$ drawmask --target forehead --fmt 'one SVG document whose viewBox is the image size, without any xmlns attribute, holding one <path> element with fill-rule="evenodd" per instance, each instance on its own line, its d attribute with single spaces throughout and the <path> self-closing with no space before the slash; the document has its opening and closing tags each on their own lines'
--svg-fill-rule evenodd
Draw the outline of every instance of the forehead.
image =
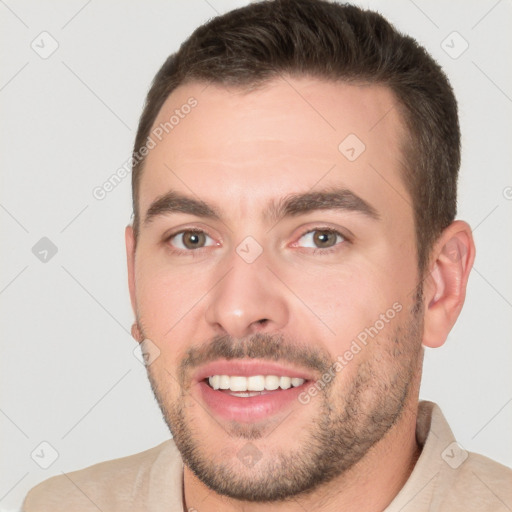
<svg viewBox="0 0 512 512">
<path fill-rule="evenodd" d="M 273 197 L 334 185 L 350 188 L 369 201 L 376 201 L 384 210 L 397 207 L 410 212 L 406 191 L 401 179 L 403 127 L 396 100 L 389 88 L 373 85 L 357 85 L 306 78 L 283 78 L 272 81 L 253 91 L 210 84 L 191 83 L 180 86 L 169 96 L 156 119 L 151 134 L 156 144 L 147 156 L 140 185 L 140 209 L 142 216 L 154 199 L 172 189 L 195 195 L 210 202 L 238 207 L 238 214 Z"/>
</svg>

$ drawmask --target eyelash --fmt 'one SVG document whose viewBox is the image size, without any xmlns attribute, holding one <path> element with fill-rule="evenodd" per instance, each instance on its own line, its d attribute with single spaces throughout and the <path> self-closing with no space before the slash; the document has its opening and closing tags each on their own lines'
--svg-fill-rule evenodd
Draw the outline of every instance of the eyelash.
<svg viewBox="0 0 512 512">
<path fill-rule="evenodd" d="M 170 244 L 171 240 L 179 235 L 187 233 L 202 233 L 211 238 L 212 238 L 205 230 L 196 228 L 191 228 L 187 229 L 183 229 L 179 231 L 172 233 L 166 237 L 164 241 L 167 245 L 172 253 L 179 255 L 184 255 L 194 257 L 202 256 L 203 250 L 209 247 L 204 247 L 196 249 L 184 250 L 175 248 Z"/>
<path fill-rule="evenodd" d="M 319 226 L 311 229 L 308 229 L 300 234 L 298 240 L 310 233 L 317 231 L 321 231 L 335 234 L 343 238 L 343 241 L 338 243 L 331 247 L 325 248 L 297 248 L 300 249 L 307 250 L 310 254 L 317 255 L 324 255 L 333 253 L 338 251 L 342 248 L 340 246 L 350 242 L 349 238 L 346 235 L 339 231 L 330 227 L 323 226 Z M 202 254 L 204 249 L 208 249 L 210 246 L 187 250 L 177 249 L 170 244 L 170 241 L 177 236 L 186 233 L 202 233 L 213 239 L 205 230 L 194 228 L 185 229 L 172 233 L 165 238 L 164 241 L 173 253 L 180 255 L 187 255 L 192 257 L 196 257 Z"/>
<path fill-rule="evenodd" d="M 318 255 L 326 255 L 338 252 L 345 243 L 349 242 L 348 237 L 341 232 L 335 229 L 328 227 L 324 226 L 324 227 L 319 226 L 305 231 L 298 237 L 299 240 L 306 235 L 318 231 L 324 232 L 331 233 L 338 235 L 343 239 L 342 242 L 337 242 L 334 246 L 326 248 L 305 248 L 301 247 L 297 248 L 307 251 L 309 254 Z"/>
</svg>

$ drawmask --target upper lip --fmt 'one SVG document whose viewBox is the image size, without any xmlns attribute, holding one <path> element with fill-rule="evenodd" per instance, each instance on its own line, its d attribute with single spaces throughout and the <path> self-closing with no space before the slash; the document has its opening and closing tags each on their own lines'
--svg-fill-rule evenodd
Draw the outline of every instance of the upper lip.
<svg viewBox="0 0 512 512">
<path fill-rule="evenodd" d="M 294 377 L 306 380 L 313 380 L 314 378 L 312 374 L 306 370 L 290 365 L 285 365 L 274 362 L 250 359 L 238 359 L 236 360 L 222 360 L 211 362 L 200 367 L 193 375 L 193 380 L 198 382 L 214 375 L 245 376 L 247 377 L 257 375 L 270 375 Z"/>
</svg>

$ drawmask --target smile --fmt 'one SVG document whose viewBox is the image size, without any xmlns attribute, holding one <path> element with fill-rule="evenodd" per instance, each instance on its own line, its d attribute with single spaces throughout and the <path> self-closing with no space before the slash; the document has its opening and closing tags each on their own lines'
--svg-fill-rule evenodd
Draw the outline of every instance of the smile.
<svg viewBox="0 0 512 512">
<path fill-rule="evenodd" d="M 278 389 L 285 390 L 294 387 L 301 386 L 306 380 L 296 377 L 269 375 L 255 375 L 247 377 L 243 376 L 213 375 L 207 379 L 208 384 L 215 390 L 229 391 L 231 395 L 247 397 L 257 395 L 264 391 L 274 391 Z"/>
<path fill-rule="evenodd" d="M 301 369 L 288 367 L 272 362 L 255 361 L 256 360 L 227 360 L 210 363 L 196 372 L 194 379 L 197 385 L 193 393 L 199 392 L 199 400 L 203 402 L 209 412 L 220 419 L 245 423 L 250 423 L 263 420 L 278 414 L 283 414 L 293 407 L 303 407 L 298 400 L 298 396 L 310 382 L 314 380 L 313 376 Z"/>
</svg>

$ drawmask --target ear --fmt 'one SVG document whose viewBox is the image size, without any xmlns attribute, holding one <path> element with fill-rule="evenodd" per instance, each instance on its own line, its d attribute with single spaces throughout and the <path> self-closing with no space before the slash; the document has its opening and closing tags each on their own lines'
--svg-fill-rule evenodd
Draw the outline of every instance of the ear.
<svg viewBox="0 0 512 512">
<path fill-rule="evenodd" d="M 468 278 L 475 258 L 475 247 L 470 226 L 464 221 L 455 221 L 445 229 L 432 250 L 428 273 L 424 283 L 424 324 L 423 345 L 428 347 L 435 348 L 444 344 L 450 331 L 457 320 L 464 303 Z"/>
<path fill-rule="evenodd" d="M 135 237 L 132 225 L 128 225 L 125 230 L 125 240 L 127 261 L 128 279 L 128 283 L 131 303 L 134 314 L 136 314 L 136 305 L 135 282 Z"/>
</svg>

